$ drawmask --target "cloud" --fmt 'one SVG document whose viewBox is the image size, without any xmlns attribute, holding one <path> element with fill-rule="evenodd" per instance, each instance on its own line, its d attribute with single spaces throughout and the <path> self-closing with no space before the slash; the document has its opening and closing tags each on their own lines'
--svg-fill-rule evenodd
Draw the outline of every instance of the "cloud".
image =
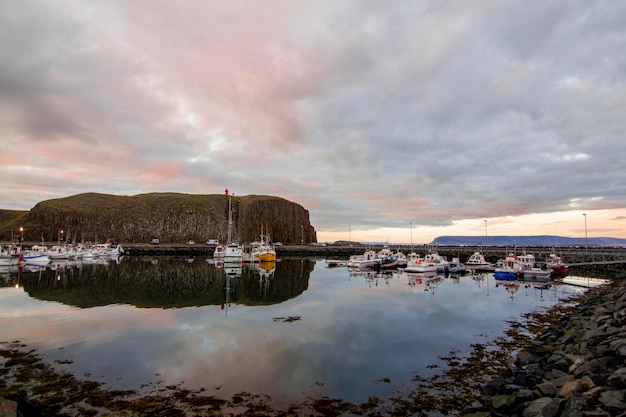
<svg viewBox="0 0 626 417">
<path fill-rule="evenodd" d="M 425 1 L 416 3 L 340 2 L 321 1 L 306 5 L 280 0 L 258 4 L 189 1 L 182 5 L 164 1 L 112 2 L 94 5 L 68 0 L 53 3 L 9 0 L 0 5 L 0 135 L 3 208 L 27 209 L 43 199 L 90 191 L 129 194 L 154 191 L 218 193 L 226 186 L 240 194 L 271 194 L 286 197 L 310 209 L 314 227 L 325 232 L 343 228 L 349 223 L 365 229 L 414 224 L 438 226 L 453 224 L 454 220 L 553 212 L 572 209 L 572 200 L 585 209 L 623 208 L 625 172 L 623 134 L 626 119 L 622 16 L 626 7 L 618 3 L 554 2 L 543 5 L 500 2 Z"/>
</svg>

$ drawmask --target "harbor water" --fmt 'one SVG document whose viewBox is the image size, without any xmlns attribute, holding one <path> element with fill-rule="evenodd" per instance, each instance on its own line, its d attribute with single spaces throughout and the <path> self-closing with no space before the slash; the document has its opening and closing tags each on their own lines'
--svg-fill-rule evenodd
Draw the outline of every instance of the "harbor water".
<svg viewBox="0 0 626 417">
<path fill-rule="evenodd" d="M 546 309 L 585 289 L 564 283 L 543 288 L 525 284 L 514 285 L 495 281 L 491 273 L 456 276 L 408 274 L 402 271 L 372 272 L 352 271 L 345 267 L 328 268 L 324 259 L 293 258 L 270 264 L 221 264 L 202 258 L 156 257 L 127 257 L 101 263 L 56 262 L 45 266 L 27 266 L 2 270 L 0 293 L 0 341 L 18 341 L 34 349 L 58 370 L 71 373 L 77 378 L 101 382 L 110 389 L 134 389 L 148 392 L 160 386 L 176 384 L 226 397 L 242 392 L 268 395 L 276 402 L 285 404 L 309 394 L 321 394 L 359 403 L 372 396 L 386 397 L 410 384 L 415 375 L 428 376 L 444 363 L 440 358 L 452 351 L 467 352 L 472 344 L 485 343 L 504 334 L 510 322 L 533 310 Z"/>
</svg>

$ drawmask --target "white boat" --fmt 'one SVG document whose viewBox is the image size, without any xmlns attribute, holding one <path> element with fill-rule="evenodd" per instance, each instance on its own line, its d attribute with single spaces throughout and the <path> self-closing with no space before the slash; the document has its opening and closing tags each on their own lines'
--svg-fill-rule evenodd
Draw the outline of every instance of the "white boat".
<svg viewBox="0 0 626 417">
<path fill-rule="evenodd" d="M 424 261 L 428 263 L 435 263 L 437 272 L 446 272 L 449 268 L 449 263 L 446 258 L 441 256 L 435 251 L 432 251 L 424 257 Z"/>
<path fill-rule="evenodd" d="M 46 252 L 46 255 L 51 259 L 69 259 L 70 257 L 70 253 L 67 246 L 63 245 L 64 246 L 54 245 Z"/>
<path fill-rule="evenodd" d="M 547 282 L 551 280 L 550 275 L 551 277 L 552 270 L 545 270 L 535 266 L 535 258 L 533 254 L 527 254 L 525 253 L 517 257 L 523 276 L 524 281 L 529 282 Z"/>
<path fill-rule="evenodd" d="M 227 241 L 227 245 L 217 244 L 213 256 L 218 259 L 223 259 L 227 262 L 234 262 L 238 261 L 241 262 L 244 256 L 244 247 L 240 244 L 232 241 L 231 237 L 232 223 L 232 211 L 231 194 L 228 195 L 229 201 L 228 211 L 229 215 L 228 218 Z"/>
<path fill-rule="evenodd" d="M 243 256 L 244 250 L 243 245 L 236 243 L 231 243 L 226 245 L 224 249 L 224 257 L 225 261 L 230 262 L 236 261 L 241 262 Z"/>
<path fill-rule="evenodd" d="M 424 258 L 421 257 L 417 254 L 413 253 L 408 256 L 407 265 L 405 269 L 404 267 L 404 272 L 411 273 L 416 273 L 421 274 L 430 272 L 435 273 L 437 272 L 437 265 L 433 262 L 426 262 Z"/>
<path fill-rule="evenodd" d="M 115 257 L 120 256 L 125 252 L 120 244 L 118 244 L 115 246 L 109 243 L 102 244 L 97 244 L 93 247 L 97 252 L 99 257 Z"/>
<path fill-rule="evenodd" d="M 355 268 L 362 269 L 373 269 L 381 265 L 381 259 L 378 257 L 376 252 L 372 250 L 367 250 L 362 255 L 358 255 L 351 257 L 351 266 Z"/>
<path fill-rule="evenodd" d="M 474 252 L 465 263 L 466 268 L 477 271 L 493 271 L 495 270 L 494 266 L 485 259 L 484 255 L 480 252 Z"/>
<path fill-rule="evenodd" d="M 23 260 L 27 263 L 31 264 L 35 264 L 49 263 L 50 259 L 47 254 L 48 250 L 47 246 L 41 245 L 34 245 L 29 249 L 25 250 L 21 252 Z"/>
<path fill-rule="evenodd" d="M 223 260 L 225 255 L 225 248 L 223 244 L 218 243 L 215 247 L 214 251 L 213 256 L 214 259 Z"/>
<path fill-rule="evenodd" d="M 23 254 L 19 253 L 19 248 L 11 245 L 1 247 L 0 252 L 0 266 L 13 266 L 17 265 L 23 258 Z"/>
<path fill-rule="evenodd" d="M 75 256 L 78 259 L 89 259 L 94 258 L 99 256 L 99 254 L 98 250 L 90 246 L 85 246 L 81 244 L 79 244 L 74 248 Z"/>
<path fill-rule="evenodd" d="M 6 255 L 2 254 L 4 255 L 0 255 L 0 266 L 15 266 L 19 264 L 20 260 L 19 256 L 10 255 L 10 254 Z"/>
</svg>

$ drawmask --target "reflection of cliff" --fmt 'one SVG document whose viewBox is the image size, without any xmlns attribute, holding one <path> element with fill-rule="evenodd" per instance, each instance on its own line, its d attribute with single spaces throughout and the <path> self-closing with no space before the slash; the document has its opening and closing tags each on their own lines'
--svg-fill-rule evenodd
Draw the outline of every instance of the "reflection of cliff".
<svg viewBox="0 0 626 417">
<path fill-rule="evenodd" d="M 156 259 L 127 257 L 118 265 L 95 265 L 83 264 L 54 271 L 49 269 L 39 272 L 22 272 L 21 283 L 26 291 L 31 297 L 84 308 L 113 304 L 128 304 L 143 308 L 174 308 L 209 305 L 221 305 L 225 301 L 226 271 L 207 264 L 203 258 L 188 262 L 184 259 L 160 257 Z M 314 264 L 308 260 L 279 262 L 264 296 L 259 297 L 259 276 L 252 265 L 246 265 L 242 268 L 241 276 L 231 278 L 229 296 L 231 302 L 250 305 L 278 303 L 301 294 L 308 287 L 308 280 Z"/>
<path fill-rule="evenodd" d="M 308 287 L 308 282 L 314 267 L 314 262 L 304 259 L 288 259 L 276 263 L 274 272 L 270 271 L 266 274 L 258 269 L 264 267 L 257 265 L 255 269 L 249 269 L 242 275 L 241 284 L 241 288 L 237 302 L 241 304 L 251 305 L 274 304 L 282 302 L 295 297 L 304 292 Z"/>
</svg>

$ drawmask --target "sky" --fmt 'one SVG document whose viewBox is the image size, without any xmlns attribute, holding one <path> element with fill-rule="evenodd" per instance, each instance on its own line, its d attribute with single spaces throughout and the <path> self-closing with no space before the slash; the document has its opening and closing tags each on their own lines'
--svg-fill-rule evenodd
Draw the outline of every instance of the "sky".
<svg viewBox="0 0 626 417">
<path fill-rule="evenodd" d="M 236 195 L 269 195 L 282 197 L 306 207 L 319 241 L 352 240 L 426 243 L 441 235 L 557 235 L 626 238 L 626 24 L 626 2 L 577 0 L 523 2 L 502 0 L 330 1 L 109 0 L 101 3 L 78 0 L 2 0 L 0 4 L 0 209 L 29 210 L 41 201 L 88 192 L 128 195 L 156 192 L 220 194 L 227 188 Z"/>
</svg>

